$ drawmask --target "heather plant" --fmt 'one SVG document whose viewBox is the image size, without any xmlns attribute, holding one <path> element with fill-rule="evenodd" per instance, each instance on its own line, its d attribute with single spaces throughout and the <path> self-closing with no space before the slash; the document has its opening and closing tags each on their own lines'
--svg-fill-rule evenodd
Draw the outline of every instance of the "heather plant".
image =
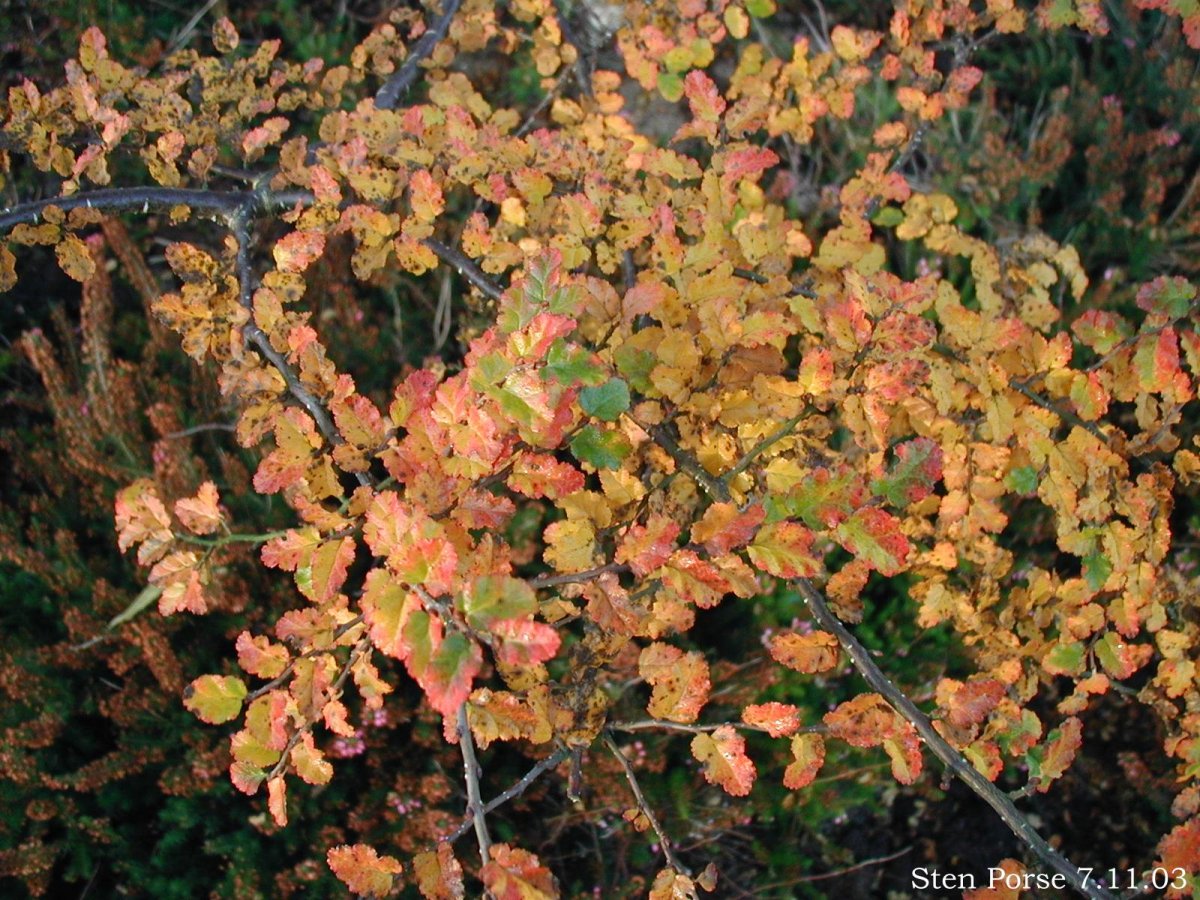
<svg viewBox="0 0 1200 900">
<path fill-rule="evenodd" d="M 1193 547 L 1174 538 L 1195 516 L 1196 291 L 1186 250 L 1195 232 L 1193 75 L 1200 19 L 1183 4 L 1137 2 L 1119 12 L 1156 38 L 1133 42 L 1162 73 L 1161 123 L 1125 125 L 1123 106 L 1088 85 L 1070 85 L 1108 127 L 1070 116 L 1060 90 L 1035 125 L 1006 130 L 1021 96 L 998 47 L 1085 39 L 1103 49 L 1112 27 L 1099 3 L 930 2 L 796 19 L 767 0 L 608 4 L 449 0 L 395 11 L 336 65 L 306 51 L 290 62 L 279 40 L 245 41 L 227 17 L 211 26 L 212 53 L 180 48 L 142 67 L 122 63 L 99 28 L 85 29 L 62 84 L 15 83 L 1 107 L 0 172 L 13 203 L 0 213 L 0 288 L 20 292 L 49 257 L 83 288 L 78 344 L 64 321 L 57 346 L 74 360 L 69 374 L 40 330 L 19 342 L 42 381 L 53 434 L 18 485 L 64 475 L 6 526 L 5 555 L 63 597 L 89 589 L 65 617 L 71 643 L 43 652 L 36 665 L 58 666 L 114 641 L 127 668 L 158 684 L 142 711 L 177 719 L 172 696 L 211 729 L 187 730 L 193 780 L 222 769 L 256 827 L 303 857 L 272 889 L 334 891 L 318 859 L 353 893 L 536 898 L 586 892 L 562 840 L 616 843 L 619 862 L 594 876 L 595 889 L 667 897 L 780 887 L 729 850 L 805 802 L 858 766 L 918 790 L 931 767 L 962 783 L 1010 830 L 1021 852 L 993 865 L 1102 899 L 1141 888 L 1193 895 L 1200 868 L 1200 725 Z M 1156 851 L 1129 862 L 1059 853 L 1021 809 L 1049 794 L 1094 744 L 1114 696 L 1154 723 L 1156 759 L 1124 757 L 1123 772 L 1174 796 Z M 16 712 L 26 791 L 94 790 L 157 761 L 131 750 L 61 780 L 37 755 L 62 735 L 73 714 L 63 696 L 56 710 Z M 144 571 L 133 600 L 96 575 L 103 553 L 63 568 L 82 521 L 50 531 L 78 486 L 84 512 L 113 504 L 116 546 Z M 111 257 L 146 307 L 138 365 L 112 339 Z M 1108 250 L 1072 242 L 1104 234 L 1103 215 L 1149 242 L 1093 287 Z M 37 893 L 58 849 L 37 829 L 4 860 Z M 210 838 L 238 892 L 266 891 L 246 843 Z M 1101 192 L 1085 221 L 1042 203 L 1042 185 L 1073 186 Z M 16 652 L 6 694 L 27 703 L 37 666 Z M 550 810 L 544 829 L 505 814 L 511 802 Z M 30 798 L 31 820 L 73 814 Z"/>
</svg>

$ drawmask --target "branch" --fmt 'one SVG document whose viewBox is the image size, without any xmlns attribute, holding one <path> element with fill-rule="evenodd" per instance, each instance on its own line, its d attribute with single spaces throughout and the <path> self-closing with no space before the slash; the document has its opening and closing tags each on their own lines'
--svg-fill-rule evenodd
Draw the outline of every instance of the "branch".
<svg viewBox="0 0 1200 900">
<path fill-rule="evenodd" d="M 99 209 L 108 212 L 117 212 L 137 209 L 166 208 L 182 205 L 230 216 L 261 199 L 251 191 L 215 191 L 199 189 L 183 189 L 155 187 L 105 189 L 78 193 L 68 196 L 58 196 L 22 203 L 0 212 L 0 231 L 6 231 L 18 224 L 35 223 L 43 216 L 46 207 L 54 206 L 66 213 L 77 208 Z"/>
<path fill-rule="evenodd" d="M 480 770 L 475 754 L 473 739 L 468 722 L 466 700 L 459 707 L 457 718 L 460 749 L 463 757 L 468 803 L 467 813 L 473 822 L 482 862 L 485 866 L 489 862 L 491 842 L 486 823 L 486 811 L 482 801 L 479 780 Z"/>
<path fill-rule="evenodd" d="M 772 434 L 761 440 L 745 453 L 735 466 L 721 475 L 720 479 L 726 486 L 749 466 L 755 458 L 775 443 L 790 435 L 806 414 L 801 413 L 787 420 Z"/>
<path fill-rule="evenodd" d="M 801 578 L 796 583 L 820 626 L 835 635 L 860 673 L 871 687 L 885 698 L 917 731 L 925 743 L 953 774 L 996 811 L 1007 826 L 1044 864 L 1063 875 L 1076 890 L 1092 900 L 1118 900 L 1114 895 L 1099 885 L 1093 883 L 1068 860 L 1048 844 L 1013 803 L 1010 798 L 987 779 L 934 729 L 929 719 L 887 676 L 877 665 L 870 654 L 829 608 L 825 599 L 809 579 Z"/>
<path fill-rule="evenodd" d="M 624 564 L 614 562 L 605 564 L 591 569 L 576 573 L 550 576 L 539 576 L 529 580 L 529 583 L 535 590 L 553 586 L 589 581 L 603 574 L 611 572 L 618 573 L 629 571 L 629 567 Z"/>
<path fill-rule="evenodd" d="M 682 470 L 687 474 L 710 496 L 720 501 L 728 501 L 731 497 L 727 483 L 722 479 L 713 478 L 695 459 L 684 451 L 666 428 L 660 425 L 650 429 L 650 435 L 671 457 Z"/>
<path fill-rule="evenodd" d="M 603 739 L 607 747 L 621 765 L 635 798 L 639 812 L 645 816 L 657 836 L 667 864 L 678 872 L 690 874 L 689 870 L 683 866 L 675 855 L 670 840 L 661 827 L 642 792 L 632 767 L 608 731 L 604 732 Z"/>
<path fill-rule="evenodd" d="M 560 764 L 569 755 L 567 750 L 561 749 L 534 765 L 529 772 L 505 791 L 487 803 L 483 808 L 484 814 L 489 813 L 525 792 L 542 774 Z M 474 826 L 474 815 L 465 818 L 462 824 L 442 840 L 453 842 L 465 835 Z"/>
<path fill-rule="evenodd" d="M 708 733 L 723 727 L 762 732 L 768 732 L 767 727 L 741 722 L 728 722 L 705 724 L 686 724 L 657 719 L 609 723 L 607 727 L 612 730 L 627 732 L 647 730 L 668 730 L 695 733 Z M 800 728 L 794 733 L 827 733 L 827 726 L 820 724 Z"/>
<path fill-rule="evenodd" d="M 418 76 L 418 67 L 420 62 L 431 54 L 437 45 L 445 36 L 452 20 L 463 0 L 443 0 L 444 10 L 441 17 L 431 26 L 425 32 L 412 48 L 404 63 L 396 73 L 390 77 L 375 95 L 375 106 L 379 109 L 392 109 L 397 105 L 400 95 L 409 89 Z"/>
<path fill-rule="evenodd" d="M 421 242 L 431 250 L 441 259 L 455 268 L 455 270 L 488 297 L 496 302 L 502 298 L 503 291 L 489 279 L 486 275 L 471 259 L 461 252 L 432 238 L 426 238 Z"/>
</svg>

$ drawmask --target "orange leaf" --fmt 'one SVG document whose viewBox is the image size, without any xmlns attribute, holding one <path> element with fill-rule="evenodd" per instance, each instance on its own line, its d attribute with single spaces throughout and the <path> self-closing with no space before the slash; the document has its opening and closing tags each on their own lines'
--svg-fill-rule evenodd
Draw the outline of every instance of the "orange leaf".
<svg viewBox="0 0 1200 900">
<path fill-rule="evenodd" d="M 691 743 L 692 755 L 704 765 L 704 776 L 709 783 L 721 786 L 731 796 L 748 796 L 756 776 L 756 768 L 745 752 L 745 740 L 732 726 L 724 725 L 710 733 L 697 734 Z"/>
<path fill-rule="evenodd" d="M 205 481 L 200 487 L 195 497 L 182 499 L 176 502 L 174 509 L 176 515 L 187 529 L 198 535 L 211 534 L 220 527 L 222 518 L 218 503 L 219 499 L 216 487 L 211 481 Z"/>
<path fill-rule="evenodd" d="M 413 859 L 412 865 L 418 888 L 423 896 L 429 900 L 462 900 L 465 896 L 462 867 L 454 855 L 451 845 L 446 842 L 440 842 L 436 850 L 417 854 Z"/>
<path fill-rule="evenodd" d="M 799 711 L 795 705 L 776 702 L 770 702 L 763 704 L 745 706 L 741 719 L 748 724 L 762 728 L 772 737 L 780 737 L 794 734 L 799 728 Z"/>
<path fill-rule="evenodd" d="M 639 674 L 654 688 L 647 709 L 651 716 L 681 723 L 694 722 L 707 700 L 711 686 L 708 664 L 698 652 L 686 653 L 665 643 L 656 642 L 643 649 L 639 659 Z"/>
<path fill-rule="evenodd" d="M 873 747 L 896 735 L 899 726 L 900 718 L 882 696 L 876 693 L 867 693 L 845 702 L 824 716 L 823 720 L 828 727 L 832 736 L 839 738 L 856 747 Z"/>
<path fill-rule="evenodd" d="M 802 673 L 813 674 L 831 669 L 838 663 L 840 646 L 835 636 L 824 631 L 815 631 L 808 634 L 788 632 L 773 636 L 769 648 L 772 657 L 783 665 Z"/>
<path fill-rule="evenodd" d="M 402 867 L 398 860 L 390 856 L 379 856 L 375 849 L 364 844 L 334 846 L 327 852 L 327 862 L 331 870 L 347 887 L 354 894 L 376 897 L 386 895 L 393 890 L 394 876 L 401 874 Z"/>
<path fill-rule="evenodd" d="M 812 783 L 825 760 L 825 745 L 823 736 L 815 733 L 808 733 L 793 736 L 791 743 L 791 749 L 794 760 L 785 770 L 783 781 L 785 787 L 794 790 L 798 790 Z"/>
<path fill-rule="evenodd" d="M 519 848 L 513 848 L 506 844 L 495 844 L 490 849 L 490 861 L 480 870 L 480 876 L 486 889 L 498 900 L 552 900 L 559 895 L 554 877 L 535 855 Z"/>
</svg>

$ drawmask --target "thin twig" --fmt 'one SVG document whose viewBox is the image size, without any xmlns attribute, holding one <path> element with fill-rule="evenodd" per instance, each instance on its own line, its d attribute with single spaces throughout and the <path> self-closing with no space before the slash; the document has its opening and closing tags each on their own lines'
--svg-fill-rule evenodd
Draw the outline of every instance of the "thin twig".
<svg viewBox="0 0 1200 900">
<path fill-rule="evenodd" d="M 663 830 L 643 794 L 632 766 L 622 752 L 609 732 L 605 731 L 603 738 L 605 744 L 621 766 L 635 798 L 639 812 L 644 815 L 657 836 L 667 864 L 678 872 L 689 875 L 690 871 L 680 863 L 674 852 L 670 839 Z"/>
<path fill-rule="evenodd" d="M 461 0 L 443 0 L 444 8 L 441 17 L 430 27 L 414 45 L 405 61 L 397 72 L 391 76 L 375 95 L 375 106 L 379 109 L 392 109 L 396 106 L 400 96 L 414 83 L 418 75 L 418 67 L 420 62 L 431 54 L 437 45 L 445 36 L 452 20 L 461 4 Z"/>
<path fill-rule="evenodd" d="M 564 584 L 579 583 L 589 581 L 606 573 L 617 573 L 629 571 L 628 565 L 614 562 L 592 568 L 578 573 L 549 576 L 540 576 L 530 579 L 529 583 L 535 590 Z"/>
<path fill-rule="evenodd" d="M 491 839 L 486 825 L 486 811 L 482 802 L 479 779 L 480 768 L 476 758 L 472 734 L 469 725 L 467 714 L 467 704 L 465 700 L 459 707 L 457 718 L 460 748 L 463 759 L 468 802 L 467 815 L 472 819 L 482 863 L 486 865 L 490 858 Z"/>
<path fill-rule="evenodd" d="M 805 414 L 801 413 L 787 420 L 774 432 L 761 440 L 745 453 L 739 461 L 729 470 L 722 474 L 720 480 L 727 485 L 735 478 L 748 468 L 757 457 L 772 445 L 790 435 L 802 420 Z"/>
<path fill-rule="evenodd" d="M 556 767 L 569 755 L 567 750 L 561 749 L 534 765 L 523 777 L 509 788 L 486 804 L 483 808 L 484 814 L 489 813 L 522 794 L 545 772 Z M 442 840 L 454 842 L 471 830 L 474 824 L 474 816 L 468 815 L 457 828 Z"/>
<path fill-rule="evenodd" d="M 765 726 L 755 725 L 744 722 L 728 722 L 704 724 L 686 724 L 660 719 L 608 723 L 607 728 L 616 731 L 629 732 L 647 730 L 667 730 L 694 733 L 708 733 L 724 727 L 761 732 L 769 732 Z M 824 724 L 800 727 L 795 733 L 825 733 L 828 729 Z"/>
<path fill-rule="evenodd" d="M 887 700 L 916 730 L 927 746 L 948 768 L 951 772 L 994 809 L 1008 827 L 1046 865 L 1065 876 L 1073 888 L 1092 900 L 1117 900 L 1114 894 L 1094 883 L 1068 860 L 1047 843 L 1006 794 L 989 781 L 956 749 L 935 730 L 927 716 L 881 670 L 867 650 L 831 611 L 824 597 L 808 578 L 799 578 L 796 583 L 819 625 L 836 636 L 860 673 L 870 686 Z"/>
</svg>

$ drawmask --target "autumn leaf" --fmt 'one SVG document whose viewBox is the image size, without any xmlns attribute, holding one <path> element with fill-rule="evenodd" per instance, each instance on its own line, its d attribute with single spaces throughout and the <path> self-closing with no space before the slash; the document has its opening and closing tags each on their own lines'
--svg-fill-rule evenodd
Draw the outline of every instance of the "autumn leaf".
<svg viewBox="0 0 1200 900">
<path fill-rule="evenodd" d="M 806 674 L 813 674 L 829 670 L 836 666 L 840 655 L 840 644 L 835 636 L 822 630 L 808 633 L 786 632 L 772 636 L 769 646 L 769 652 L 774 659 L 787 667 Z"/>
<path fill-rule="evenodd" d="M 185 688 L 183 696 L 185 707 L 203 721 L 212 724 L 219 724 L 232 720 L 240 713 L 243 701 L 248 692 L 245 684 L 239 678 L 228 676 L 205 675 L 198 678 Z"/>
<path fill-rule="evenodd" d="M 828 726 L 830 735 L 839 738 L 856 747 L 868 747 L 877 746 L 897 734 L 902 720 L 878 693 L 866 693 L 842 703 L 824 716 L 823 721 Z"/>
<path fill-rule="evenodd" d="M 290 654 L 284 645 L 271 642 L 265 635 L 253 636 L 246 630 L 239 634 L 235 644 L 240 667 L 249 674 L 266 679 L 275 678 L 284 671 L 290 659 Z"/>
<path fill-rule="evenodd" d="M 381 897 L 390 893 L 395 883 L 395 879 L 403 870 L 398 860 L 390 856 L 380 856 L 374 848 L 361 843 L 352 845 L 341 845 L 331 848 L 327 854 L 327 863 L 333 872 L 352 893 L 372 897 Z"/>
<path fill-rule="evenodd" d="M 935 442 L 927 438 L 917 438 L 897 445 L 894 450 L 895 460 L 888 474 L 870 484 L 872 491 L 883 497 L 895 508 L 902 509 L 923 499 L 931 493 L 932 487 L 942 476 L 942 450 Z"/>
<path fill-rule="evenodd" d="M 325 235 L 321 232 L 310 231 L 306 232 L 296 231 L 286 235 L 277 242 L 273 249 L 273 257 L 280 271 L 287 272 L 303 272 L 323 253 L 325 246 Z"/>
<path fill-rule="evenodd" d="M 647 709 L 652 717 L 688 724 L 695 721 L 708 698 L 711 686 L 708 663 L 695 651 L 686 653 L 668 644 L 655 642 L 643 649 L 639 659 L 638 672 L 653 689 Z"/>
<path fill-rule="evenodd" d="M 736 504 L 729 502 L 718 502 L 710 505 L 699 520 L 691 528 L 691 540 L 702 544 L 707 552 L 715 556 L 727 553 L 748 543 L 766 517 L 766 509 L 760 504 L 752 504 L 744 510 L 739 510 Z"/>
<path fill-rule="evenodd" d="M 412 863 L 413 873 L 422 896 L 428 900 L 462 900 L 465 896 L 462 867 L 454 855 L 451 845 L 444 841 L 438 843 L 436 850 L 419 853 L 414 856 Z"/>
<path fill-rule="evenodd" d="M 490 858 L 480 871 L 480 876 L 486 889 L 498 900 L 552 900 L 558 896 L 557 886 L 554 877 L 541 863 L 537 856 L 527 851 L 501 843 L 490 847 Z"/>
<path fill-rule="evenodd" d="M 784 521 L 768 524 L 758 531 L 747 551 L 750 560 L 758 568 L 776 577 L 785 578 L 811 577 L 820 573 L 823 564 L 813 551 L 814 534 L 806 527 L 797 523 Z"/>
<path fill-rule="evenodd" d="M 886 511 L 872 507 L 865 507 L 858 510 L 849 518 L 837 526 L 834 535 L 844 548 L 885 576 L 894 576 L 904 569 L 912 547 L 900 529 L 900 522 Z"/>
<path fill-rule="evenodd" d="M 218 506 L 219 498 L 216 487 L 212 481 L 205 481 L 200 487 L 195 497 L 181 499 L 175 503 L 174 512 L 184 526 L 194 534 L 201 535 L 210 534 L 218 530 L 222 522 L 222 515 Z"/>
<path fill-rule="evenodd" d="M 794 790 L 798 790 L 812 783 L 823 764 L 825 759 L 825 744 L 823 736 L 817 733 L 807 733 L 793 736 L 791 743 L 792 761 L 785 770 L 783 781 L 785 787 Z"/>
<path fill-rule="evenodd" d="M 756 776 L 755 766 L 745 753 L 745 740 L 731 725 L 719 726 L 714 732 L 697 734 L 691 743 L 691 750 L 694 757 L 704 765 L 703 772 L 707 782 L 721 787 L 732 796 L 746 796 L 750 791 Z"/>
<path fill-rule="evenodd" d="M 627 564 L 636 575 L 644 577 L 654 571 L 667 562 L 676 547 L 675 542 L 681 530 L 678 523 L 661 514 L 652 514 L 645 525 L 631 525 L 621 539 L 615 555 L 616 562 Z"/>
<path fill-rule="evenodd" d="M 323 754 L 316 746 L 311 732 L 307 732 L 302 735 L 300 740 L 292 749 L 290 756 L 290 761 L 297 774 L 308 784 L 317 785 L 327 784 L 333 777 L 333 767 L 325 758 Z"/>
<path fill-rule="evenodd" d="M 650 889 L 648 900 L 697 900 L 698 896 L 695 884 L 691 878 L 672 868 L 667 868 L 658 872 Z"/>
<path fill-rule="evenodd" d="M 782 737 L 794 734 L 800 726 L 799 711 L 795 705 L 776 702 L 747 705 L 742 711 L 742 720 L 748 724 L 763 729 L 772 737 Z"/>
</svg>

